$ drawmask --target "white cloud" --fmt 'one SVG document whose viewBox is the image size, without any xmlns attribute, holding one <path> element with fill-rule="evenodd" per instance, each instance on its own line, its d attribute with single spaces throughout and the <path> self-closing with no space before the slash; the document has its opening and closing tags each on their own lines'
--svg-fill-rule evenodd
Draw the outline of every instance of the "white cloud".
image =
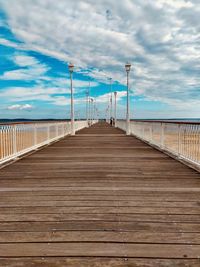
<svg viewBox="0 0 200 267">
<path fill-rule="evenodd" d="M 157 0 L 159 4 L 161 4 L 162 7 L 164 5 L 169 6 L 174 9 L 185 8 L 193 7 L 194 6 L 192 2 L 187 0 Z"/>
<path fill-rule="evenodd" d="M 70 92 L 69 88 L 70 88 L 70 78 L 65 78 L 66 74 L 61 73 L 56 77 L 47 74 L 49 67 L 45 64 L 40 62 L 35 58 L 24 53 L 16 53 L 13 57 L 9 58 L 18 66 L 18 69 L 10 71 L 6 71 L 0 76 L 0 80 L 12 80 L 29 81 L 33 81 L 37 82 L 38 87 L 27 87 L 29 88 L 23 87 L 9 88 L 0 93 L 0 95 L 7 95 L 11 94 L 14 96 L 23 98 L 27 96 L 32 98 L 41 95 L 42 91 L 45 95 L 50 94 L 69 94 Z M 74 94 L 79 93 L 89 87 L 89 81 L 85 80 L 81 80 L 73 79 Z M 98 82 L 90 81 L 90 87 L 94 87 L 98 86 Z"/>
<path fill-rule="evenodd" d="M 49 67 L 44 64 L 42 64 L 37 60 L 33 57 L 29 56 L 25 54 L 19 53 L 21 54 L 15 54 L 11 59 L 18 67 L 18 69 L 10 71 L 6 71 L 0 76 L 0 80 L 38 80 L 48 71 Z"/>
<path fill-rule="evenodd" d="M 38 79 L 38 81 L 41 77 L 48 69 L 45 65 L 38 65 L 31 68 L 23 69 L 24 68 L 11 71 L 8 71 L 4 72 L 2 76 L 0 76 L 0 80 L 33 80 Z"/>
<path fill-rule="evenodd" d="M 18 48 L 19 45 L 16 43 L 8 40 L 4 38 L 0 38 L 0 44 L 6 46 L 16 48 Z"/>
<path fill-rule="evenodd" d="M 65 88 L 63 87 L 70 88 L 70 79 L 64 78 L 53 78 L 49 77 L 50 82 L 51 80 L 51 85 L 54 87 L 58 87 Z M 73 86 L 75 91 L 75 93 L 77 89 L 79 93 L 80 91 L 81 88 L 87 90 L 85 89 L 89 87 L 89 81 L 85 80 L 81 80 L 73 79 Z M 92 81 L 90 81 L 90 87 L 94 87 L 98 86 L 98 82 Z"/>
<path fill-rule="evenodd" d="M 8 106 L 8 108 L 6 109 L 11 110 L 29 110 L 33 109 L 33 106 L 29 104 L 16 104 L 14 105 Z"/>
<path fill-rule="evenodd" d="M 98 103 L 109 103 L 111 96 L 111 94 L 110 93 L 106 93 L 106 94 L 101 95 L 95 98 Z M 126 97 L 127 92 L 125 91 L 116 91 L 117 93 L 117 102 L 122 101 L 120 100 L 124 97 Z M 112 92 L 112 96 L 113 102 L 114 104 L 114 95 Z"/>
<path fill-rule="evenodd" d="M 37 0 L 29 1 L 25 0 L 11 1 L 0 0 L 2 6 L 8 17 L 8 22 L 12 31 L 24 44 L 16 44 L 1 38 L 0 43 L 20 49 L 33 50 L 66 62 L 73 61 L 78 68 L 88 69 L 92 68 L 88 75 L 107 83 L 107 77 L 111 77 L 124 85 L 126 81 L 124 67 L 125 61 L 131 61 L 133 65 L 131 76 L 131 84 L 136 94 L 142 94 L 150 99 L 158 99 L 163 102 L 181 106 L 186 100 L 191 99 L 191 104 L 194 97 L 199 98 L 197 94 L 200 87 L 199 71 L 200 31 L 199 21 L 200 13 L 200 2 L 193 0 L 161 0 L 151 1 L 127 0 L 121 1 L 103 0 L 99 1 L 87 0 L 82 1 L 60 0 L 56 2 L 52 0 Z M 44 76 L 45 69 L 32 69 L 30 74 L 25 71 L 12 71 L 4 74 L 4 79 L 35 79 L 39 76 Z M 18 64 L 31 64 L 25 66 L 32 67 L 30 59 L 17 58 Z M 55 83 L 62 87 L 66 80 L 57 80 Z M 174 103 L 174 98 L 180 100 Z"/>
<path fill-rule="evenodd" d="M 19 54 L 14 56 L 14 61 L 18 66 L 22 67 L 33 66 L 38 64 L 39 62 L 33 57 L 22 54 Z"/>
<path fill-rule="evenodd" d="M 70 104 L 70 79 L 58 78 L 52 79 L 49 77 L 50 81 L 49 81 L 48 85 L 44 86 L 41 82 L 41 86 L 27 87 L 11 87 L 1 90 L 0 91 L 0 99 L 3 101 L 9 101 L 10 103 L 14 103 L 24 101 L 43 101 L 48 102 L 54 105 L 61 106 Z M 75 102 L 78 103 L 85 101 L 85 97 L 84 99 L 79 96 L 80 93 L 84 94 L 89 85 L 88 81 L 74 80 L 74 94 Z M 90 88 L 95 87 L 99 84 L 95 82 L 90 82 Z"/>
</svg>

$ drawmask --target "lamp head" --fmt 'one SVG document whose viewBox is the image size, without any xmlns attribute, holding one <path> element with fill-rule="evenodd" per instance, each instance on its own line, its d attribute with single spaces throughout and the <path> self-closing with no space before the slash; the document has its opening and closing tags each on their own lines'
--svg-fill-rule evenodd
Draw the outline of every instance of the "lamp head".
<svg viewBox="0 0 200 267">
<path fill-rule="evenodd" d="M 126 71 L 127 73 L 130 72 L 131 68 L 131 64 L 130 63 L 126 63 L 125 66 Z"/>
<path fill-rule="evenodd" d="M 69 72 L 72 73 L 73 73 L 74 67 L 75 66 L 71 63 L 69 63 L 68 68 L 69 68 Z"/>
</svg>

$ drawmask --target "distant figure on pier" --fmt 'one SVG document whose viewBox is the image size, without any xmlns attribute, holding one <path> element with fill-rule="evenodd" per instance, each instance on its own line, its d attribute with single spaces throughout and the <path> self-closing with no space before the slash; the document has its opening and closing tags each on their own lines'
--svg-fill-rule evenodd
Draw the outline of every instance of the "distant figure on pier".
<svg viewBox="0 0 200 267">
<path fill-rule="evenodd" d="M 110 120 L 110 125 L 113 126 L 115 125 L 115 121 L 113 117 L 111 117 Z"/>
</svg>

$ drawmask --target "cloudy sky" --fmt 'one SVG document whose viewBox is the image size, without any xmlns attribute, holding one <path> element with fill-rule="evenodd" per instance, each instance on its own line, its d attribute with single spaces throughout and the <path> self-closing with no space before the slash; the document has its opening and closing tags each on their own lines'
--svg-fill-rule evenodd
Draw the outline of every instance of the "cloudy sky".
<svg viewBox="0 0 200 267">
<path fill-rule="evenodd" d="M 132 63 L 132 70 L 130 74 L 131 106 L 131 113 L 133 118 L 167 118 L 200 117 L 200 0 L 126 0 L 121 1 L 111 0 L 58 0 L 0 0 L 0 118 L 65 118 L 69 117 L 70 103 L 69 77 L 67 65 L 72 61 L 76 66 L 74 75 L 75 107 L 76 117 L 85 117 L 85 95 L 90 81 L 90 95 L 96 99 L 96 104 L 101 116 L 105 116 L 110 90 L 108 78 L 112 76 L 113 82 L 112 90 L 118 92 L 118 116 L 122 118 L 125 116 L 126 91 L 126 78 L 124 68 L 124 64 L 128 61 Z"/>
</svg>

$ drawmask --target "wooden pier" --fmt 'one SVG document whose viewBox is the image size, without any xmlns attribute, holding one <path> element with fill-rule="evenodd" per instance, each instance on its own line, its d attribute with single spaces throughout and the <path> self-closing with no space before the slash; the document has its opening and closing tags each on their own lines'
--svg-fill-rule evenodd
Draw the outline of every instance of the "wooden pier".
<svg viewBox="0 0 200 267">
<path fill-rule="evenodd" d="M 196 267 L 200 267 L 200 174 L 132 136 L 126 136 L 123 131 L 111 127 L 104 123 L 99 123 L 91 127 L 82 130 L 75 136 L 69 136 L 60 141 L 34 153 L 0 170 L 0 267 L 7 267 L 106 267 Z"/>
</svg>

